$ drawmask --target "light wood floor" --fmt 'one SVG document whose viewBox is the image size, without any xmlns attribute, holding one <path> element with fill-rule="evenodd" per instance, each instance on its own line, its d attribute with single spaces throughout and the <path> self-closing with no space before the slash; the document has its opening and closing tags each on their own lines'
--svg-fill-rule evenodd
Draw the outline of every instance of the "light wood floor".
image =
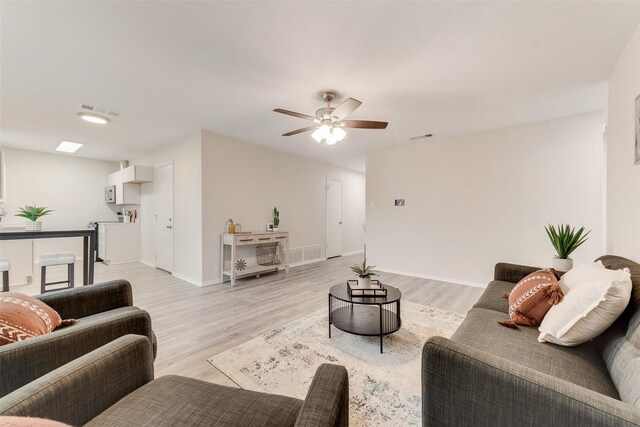
<svg viewBox="0 0 640 427">
<path fill-rule="evenodd" d="M 360 261 L 360 255 L 337 258 L 293 268 L 286 275 L 282 272 L 265 275 L 259 279 L 240 279 L 232 289 L 228 283 L 201 287 L 189 284 L 163 271 L 138 263 L 109 266 L 100 263 L 96 264 L 96 283 L 121 278 L 129 280 L 133 287 L 135 305 L 150 312 L 158 343 L 158 353 L 155 364 L 155 377 L 170 374 L 181 375 L 229 385 L 234 385 L 207 362 L 208 358 L 304 315 L 327 306 L 328 289 L 334 284 L 343 282 L 352 275 L 348 267 Z M 382 273 L 381 280 L 400 289 L 404 300 L 462 313 L 466 313 L 482 293 L 480 288 L 392 274 Z M 31 294 L 39 294 L 39 278 L 34 276 L 34 284 L 13 286 L 11 290 Z M 55 280 L 63 275 L 63 269 L 48 272 L 48 279 Z M 82 266 L 77 266 L 76 283 L 81 283 L 80 272 Z"/>
</svg>

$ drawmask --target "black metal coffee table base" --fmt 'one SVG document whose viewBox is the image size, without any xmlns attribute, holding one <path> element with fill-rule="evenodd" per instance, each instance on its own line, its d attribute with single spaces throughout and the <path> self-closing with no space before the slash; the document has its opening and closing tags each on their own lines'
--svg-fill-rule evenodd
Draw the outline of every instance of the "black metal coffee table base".
<svg viewBox="0 0 640 427">
<path fill-rule="evenodd" d="M 350 297 L 345 290 L 346 285 L 337 285 L 331 288 L 328 301 L 329 305 L 329 338 L 331 338 L 331 325 L 347 333 L 364 336 L 380 336 L 380 352 L 383 353 L 383 337 L 397 331 L 401 327 L 400 306 L 400 291 L 395 288 L 387 287 L 391 291 L 389 297 Z"/>
</svg>

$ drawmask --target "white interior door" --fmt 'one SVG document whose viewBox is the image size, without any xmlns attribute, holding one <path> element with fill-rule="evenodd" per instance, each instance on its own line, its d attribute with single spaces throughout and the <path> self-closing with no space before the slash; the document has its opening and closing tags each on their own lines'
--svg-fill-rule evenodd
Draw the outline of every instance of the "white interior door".
<svg viewBox="0 0 640 427">
<path fill-rule="evenodd" d="M 326 193 L 326 257 L 329 258 L 339 256 L 343 254 L 342 229 L 342 181 L 335 179 L 327 178 Z"/>
<path fill-rule="evenodd" d="M 169 164 L 156 168 L 156 267 L 169 272 L 173 272 L 173 229 L 174 225 L 173 220 L 173 165 Z"/>
</svg>

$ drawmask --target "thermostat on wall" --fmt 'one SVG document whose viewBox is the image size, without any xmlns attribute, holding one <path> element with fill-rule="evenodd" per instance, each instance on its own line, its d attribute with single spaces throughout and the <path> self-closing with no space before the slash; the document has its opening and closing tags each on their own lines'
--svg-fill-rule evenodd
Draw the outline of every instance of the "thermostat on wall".
<svg viewBox="0 0 640 427">
<path fill-rule="evenodd" d="M 395 199 L 395 206 L 405 206 L 405 199 Z"/>
</svg>

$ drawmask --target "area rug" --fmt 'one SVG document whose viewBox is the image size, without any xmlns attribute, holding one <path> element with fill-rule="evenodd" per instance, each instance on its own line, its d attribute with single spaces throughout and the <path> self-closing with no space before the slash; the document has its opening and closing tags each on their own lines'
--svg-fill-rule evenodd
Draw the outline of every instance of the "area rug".
<svg viewBox="0 0 640 427">
<path fill-rule="evenodd" d="M 421 424 L 421 349 L 427 338 L 436 335 L 450 337 L 464 319 L 465 315 L 403 301 L 402 306 L 402 326 L 400 330 L 384 338 L 384 354 L 380 354 L 379 338 L 358 336 L 346 333 L 332 327 L 332 338 L 328 338 L 328 314 L 326 309 L 319 310 L 208 359 L 210 363 L 242 388 L 284 395 L 304 399 L 316 369 L 321 363 L 332 363 L 344 365 L 349 372 L 350 394 L 350 424 L 356 426 L 404 426 Z"/>
</svg>

